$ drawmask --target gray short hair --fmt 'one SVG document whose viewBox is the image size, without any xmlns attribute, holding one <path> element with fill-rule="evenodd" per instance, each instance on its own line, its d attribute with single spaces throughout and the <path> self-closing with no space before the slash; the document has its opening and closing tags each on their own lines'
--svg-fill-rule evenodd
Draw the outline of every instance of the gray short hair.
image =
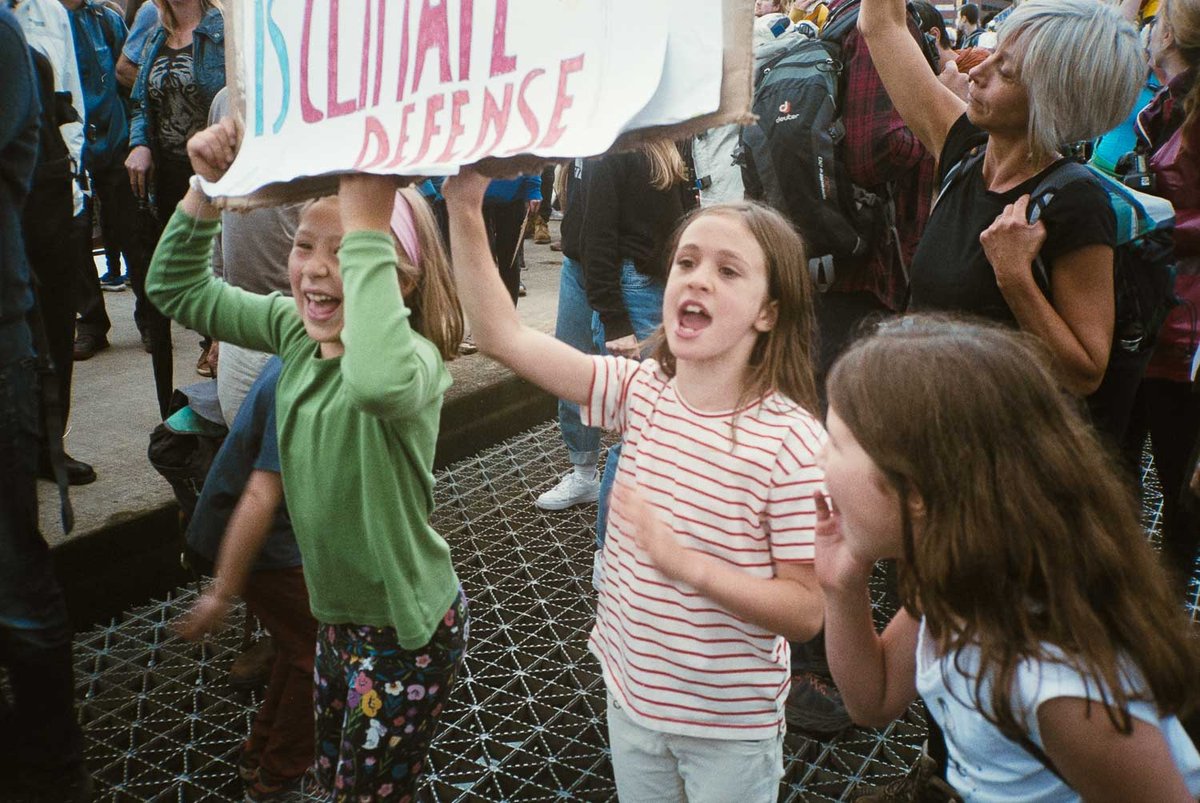
<svg viewBox="0 0 1200 803">
<path fill-rule="evenodd" d="M 1029 0 L 1015 9 L 999 29 L 997 48 L 1010 44 L 1018 65 L 1019 79 L 1029 97 L 1029 136 L 1033 160 L 1039 164 L 1067 143 L 1093 139 L 1111 130 L 1127 118 L 1147 76 L 1148 65 L 1136 28 L 1122 17 L 1117 8 L 1099 0 Z"/>
</svg>

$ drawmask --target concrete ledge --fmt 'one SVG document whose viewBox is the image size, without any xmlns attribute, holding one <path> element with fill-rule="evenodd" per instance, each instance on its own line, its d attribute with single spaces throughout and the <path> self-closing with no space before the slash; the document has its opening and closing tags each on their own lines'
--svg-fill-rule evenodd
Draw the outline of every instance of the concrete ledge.
<svg viewBox="0 0 1200 803">
<path fill-rule="evenodd" d="M 179 562 L 182 546 L 178 506 L 173 501 L 111 518 L 105 526 L 71 539 L 51 549 L 58 576 L 64 588 L 73 626 L 80 630 L 108 620 L 135 605 L 163 595 L 192 578 Z M 455 374 L 464 373 L 464 388 L 454 388 L 442 409 L 440 434 L 435 459 L 435 469 L 442 468 L 551 418 L 556 412 L 557 401 L 544 391 L 480 356 L 462 360 L 474 371 L 456 362 Z"/>
</svg>

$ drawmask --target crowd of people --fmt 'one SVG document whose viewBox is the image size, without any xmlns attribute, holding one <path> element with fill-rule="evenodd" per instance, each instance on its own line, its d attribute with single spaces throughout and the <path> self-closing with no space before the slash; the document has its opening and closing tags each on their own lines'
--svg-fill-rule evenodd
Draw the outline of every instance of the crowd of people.
<svg viewBox="0 0 1200 803">
<path fill-rule="evenodd" d="M 266 691 L 236 763 L 247 799 L 411 800 L 469 644 L 470 609 L 446 542 L 431 526 L 434 453 L 451 360 L 476 348 L 555 396 L 569 471 L 531 503 L 549 512 L 597 502 L 593 652 L 604 677 L 613 772 L 620 800 L 774 801 L 779 793 L 786 728 L 828 738 L 853 724 L 884 726 L 921 699 L 930 717 L 928 746 L 906 779 L 863 800 L 1196 800 L 1200 795 L 1200 644 L 1183 602 L 1200 543 L 1200 403 L 1193 390 L 1200 320 L 1200 0 L 1024 0 L 989 21 L 973 3 L 960 6 L 955 32 L 928 2 L 754 0 L 756 82 L 813 40 L 838 47 L 838 163 L 861 208 L 887 208 L 850 260 L 818 251 L 817 211 L 778 203 L 748 127 L 731 126 L 550 166 L 540 174 L 491 181 L 466 165 L 450 178 L 402 187 L 395 177 L 345 174 L 335 195 L 246 213 L 222 212 L 202 189 L 230 169 L 240 141 L 225 89 L 223 9 L 219 0 L 8 0 L 0 11 L 0 523 L 0 658 L 12 693 L 0 696 L 0 763 L 18 801 L 91 799 L 73 704 L 70 625 L 35 513 L 37 478 L 59 484 L 65 529 L 72 525 L 67 486 L 96 480 L 93 468 L 62 451 L 73 364 L 108 345 L 103 291 L 131 285 L 166 427 L 180 426 L 172 401 L 172 320 L 202 337 L 201 373 L 212 374 L 227 434 L 188 513 L 188 559 L 213 579 L 177 629 L 191 640 L 217 629 L 240 596 L 276 641 Z M 1130 337 L 1124 287 L 1145 257 L 1117 227 L 1125 184 L 1171 202 L 1169 286 Z M 563 210 L 557 325 L 553 336 L 523 325 L 517 312 L 524 235 L 548 243 L 551 199 Z M 1147 540 L 1138 506 L 1146 442 L 1163 495 L 1161 551 Z M 873 624 L 870 581 L 880 571 L 899 611 L 880 633 Z M 1082 168 L 1095 143 L 1132 142 L 1132 157 Z M 99 278 L 90 248 L 93 223 L 103 232 L 107 273 Z M 618 436 L 601 463 L 601 429 Z"/>
</svg>

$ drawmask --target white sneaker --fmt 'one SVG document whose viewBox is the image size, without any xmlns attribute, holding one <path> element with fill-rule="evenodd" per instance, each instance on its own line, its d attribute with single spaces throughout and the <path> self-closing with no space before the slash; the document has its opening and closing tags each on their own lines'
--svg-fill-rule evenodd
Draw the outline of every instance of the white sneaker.
<svg viewBox="0 0 1200 803">
<path fill-rule="evenodd" d="M 600 485 L 598 474 L 594 474 L 592 479 L 585 479 L 573 470 L 568 473 L 551 489 L 545 492 L 536 499 L 535 504 L 539 509 L 555 511 L 562 510 L 580 504 L 595 502 L 598 500 Z"/>
</svg>

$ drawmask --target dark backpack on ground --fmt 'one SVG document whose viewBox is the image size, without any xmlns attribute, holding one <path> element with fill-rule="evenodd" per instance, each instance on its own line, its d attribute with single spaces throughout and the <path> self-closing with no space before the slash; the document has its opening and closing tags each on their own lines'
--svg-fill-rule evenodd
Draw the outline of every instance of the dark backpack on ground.
<svg viewBox="0 0 1200 803">
<path fill-rule="evenodd" d="M 797 37 L 796 43 L 763 65 L 756 76 L 752 107 L 758 121 L 743 128 L 738 153 L 747 197 L 769 204 L 794 223 L 806 242 L 811 277 L 819 291 L 827 290 L 839 273 L 864 265 L 880 243 L 888 224 L 890 199 L 853 184 L 848 174 L 842 149 L 845 136 L 840 99 L 844 90 L 842 51 L 846 36 L 855 28 L 860 0 L 850 0 L 833 11 L 817 39 Z"/>
</svg>

